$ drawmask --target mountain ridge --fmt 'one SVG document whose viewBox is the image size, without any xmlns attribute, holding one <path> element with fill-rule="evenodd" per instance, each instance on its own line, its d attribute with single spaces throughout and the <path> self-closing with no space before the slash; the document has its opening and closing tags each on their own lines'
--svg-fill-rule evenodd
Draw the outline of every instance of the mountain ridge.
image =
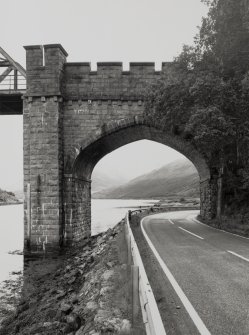
<svg viewBox="0 0 249 335">
<path fill-rule="evenodd" d="M 165 165 L 159 169 L 155 169 L 150 172 L 137 177 L 126 183 L 120 186 L 105 189 L 99 192 L 94 192 L 94 198 L 115 198 L 119 199 L 136 198 L 157 198 L 176 195 L 186 197 L 199 197 L 199 177 L 196 169 L 192 163 L 188 160 L 182 158 Z"/>
</svg>

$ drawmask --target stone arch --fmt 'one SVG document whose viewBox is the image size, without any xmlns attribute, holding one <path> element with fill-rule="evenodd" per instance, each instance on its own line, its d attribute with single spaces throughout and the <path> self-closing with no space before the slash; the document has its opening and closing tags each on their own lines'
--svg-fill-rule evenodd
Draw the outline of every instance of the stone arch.
<svg viewBox="0 0 249 335">
<path fill-rule="evenodd" d="M 24 192 L 29 192 L 30 196 L 25 199 L 24 206 L 25 246 L 28 250 L 41 252 L 56 249 L 65 241 L 70 242 L 81 240 L 90 233 L 91 214 L 90 210 L 91 198 L 91 173 L 94 166 L 103 156 L 122 145 L 144 138 L 163 143 L 179 151 L 191 160 L 199 172 L 201 184 L 201 215 L 206 218 L 215 214 L 216 204 L 217 182 L 214 172 L 210 172 L 204 158 L 187 142 L 170 134 L 166 134 L 144 120 L 144 90 L 170 74 L 174 64 L 163 62 L 161 71 L 156 71 L 153 63 L 130 63 L 130 71 L 123 71 L 122 63 L 112 62 L 97 64 L 97 71 L 92 71 L 89 63 L 67 63 L 67 53 L 61 45 L 55 44 L 42 46 L 26 46 L 27 64 L 27 88 L 23 103 L 24 129 Z"/>
<path fill-rule="evenodd" d="M 143 139 L 151 140 L 169 146 L 182 154 L 192 162 L 197 169 L 201 182 L 210 178 L 210 171 L 204 157 L 189 143 L 178 136 L 171 134 L 165 132 L 158 127 L 152 126 L 141 117 L 133 117 L 135 118 L 122 119 L 122 120 L 105 124 L 100 128 L 96 130 L 95 134 L 89 139 L 83 139 L 80 146 L 80 151 L 76 159 L 72 168 L 72 172 L 75 177 L 89 180 L 91 177 L 92 171 L 97 162 L 107 154 L 124 145 Z"/>
<path fill-rule="evenodd" d="M 201 215 L 206 218 L 212 216 L 214 209 L 214 204 L 211 198 L 211 177 L 209 168 L 203 156 L 189 143 L 178 136 L 164 132 L 161 129 L 151 125 L 142 117 L 134 117 L 104 124 L 100 129 L 99 127 L 91 137 L 83 138 L 79 146 L 80 150 L 71 168 L 71 172 L 68 179 L 69 183 L 66 188 L 71 196 L 71 200 L 66 203 L 73 203 L 73 207 L 70 211 L 66 210 L 66 220 L 70 225 L 66 224 L 66 234 L 71 236 L 74 241 L 78 239 L 87 232 L 90 233 L 91 221 L 91 175 L 94 168 L 98 161 L 106 155 L 116 149 L 129 143 L 144 139 L 150 140 L 164 144 L 178 151 L 191 161 L 197 169 L 200 179 L 201 209 Z"/>
</svg>

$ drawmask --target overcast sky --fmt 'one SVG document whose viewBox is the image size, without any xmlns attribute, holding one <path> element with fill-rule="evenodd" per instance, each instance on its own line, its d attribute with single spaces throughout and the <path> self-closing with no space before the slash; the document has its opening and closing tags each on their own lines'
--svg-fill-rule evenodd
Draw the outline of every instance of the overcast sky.
<svg viewBox="0 0 249 335">
<path fill-rule="evenodd" d="M 128 63 L 134 61 L 154 61 L 158 70 L 162 61 L 171 61 L 181 50 L 183 44 L 192 44 L 194 36 L 197 32 L 197 27 L 201 22 L 201 17 L 206 14 L 207 8 L 198 0 L 41 0 L 9 0 L 1 2 L 1 14 L 0 27 L 2 31 L 0 45 L 18 62 L 25 66 L 25 58 L 24 45 L 57 43 L 61 43 L 69 54 L 68 61 L 89 61 L 95 69 L 96 61 L 123 61 L 125 69 L 128 69 Z M 175 151 L 160 144 L 144 141 L 140 141 L 119 149 L 108 155 L 99 162 L 98 167 L 109 173 L 114 173 L 114 170 L 130 178 L 157 168 L 179 157 Z M 22 188 L 22 117 L 13 116 L 9 117 L 0 116 L 0 188 L 14 190 Z M 127 157 L 134 157 L 127 166 Z"/>
</svg>

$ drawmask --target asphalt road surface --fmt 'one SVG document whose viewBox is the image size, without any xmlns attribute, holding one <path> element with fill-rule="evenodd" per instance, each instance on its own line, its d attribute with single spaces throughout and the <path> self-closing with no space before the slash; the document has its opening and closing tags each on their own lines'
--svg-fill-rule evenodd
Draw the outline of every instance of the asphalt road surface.
<svg viewBox="0 0 249 335">
<path fill-rule="evenodd" d="M 185 211 L 183 212 L 162 213 L 146 217 L 142 220 L 142 228 L 150 241 L 159 260 L 167 278 L 170 282 L 182 303 L 182 308 L 185 308 L 196 332 L 205 335 L 211 334 L 216 335 L 249 335 L 249 239 L 217 230 L 195 221 L 198 211 Z"/>
</svg>

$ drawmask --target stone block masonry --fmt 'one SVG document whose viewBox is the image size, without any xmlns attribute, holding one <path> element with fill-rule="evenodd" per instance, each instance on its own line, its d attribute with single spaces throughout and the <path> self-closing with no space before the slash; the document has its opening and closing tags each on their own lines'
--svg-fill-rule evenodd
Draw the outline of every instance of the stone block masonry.
<svg viewBox="0 0 249 335">
<path fill-rule="evenodd" d="M 148 139 L 162 143 L 176 149 L 192 161 L 199 172 L 201 183 L 201 212 L 203 216 L 212 216 L 215 211 L 215 201 L 216 189 L 210 186 L 213 180 L 204 158 L 187 142 L 172 134 L 168 134 L 143 120 L 144 104 L 143 99 L 145 90 L 158 80 L 168 75 L 174 65 L 170 63 L 163 63 L 161 71 L 155 71 L 154 63 L 130 63 L 130 71 L 123 71 L 121 63 L 97 63 L 97 71 L 91 71 L 90 63 L 66 63 L 67 53 L 60 44 L 42 46 L 26 46 L 27 62 L 27 90 L 24 99 L 24 189 L 26 193 L 28 183 L 31 189 L 31 229 L 29 234 L 28 223 L 27 198 L 24 205 L 25 215 L 25 249 L 40 252 L 58 249 L 64 245 L 73 245 L 91 234 L 91 174 L 94 167 L 102 157 L 121 146 L 142 139 Z"/>
<path fill-rule="evenodd" d="M 61 103 L 57 101 L 52 97 L 48 97 L 45 102 L 38 98 L 32 98 L 32 101 L 25 102 L 24 109 L 24 175 L 25 193 L 28 182 L 30 184 L 31 190 L 31 240 L 27 242 L 27 217 L 25 214 L 25 235 L 26 245 L 36 246 L 35 250 L 40 251 L 55 244 L 59 246 L 62 242 L 62 235 L 63 225 L 62 214 L 63 210 L 62 203 L 63 180 L 62 176 L 63 172 L 62 136 L 62 122 Z M 27 209 L 25 202 L 25 210 Z"/>
</svg>

